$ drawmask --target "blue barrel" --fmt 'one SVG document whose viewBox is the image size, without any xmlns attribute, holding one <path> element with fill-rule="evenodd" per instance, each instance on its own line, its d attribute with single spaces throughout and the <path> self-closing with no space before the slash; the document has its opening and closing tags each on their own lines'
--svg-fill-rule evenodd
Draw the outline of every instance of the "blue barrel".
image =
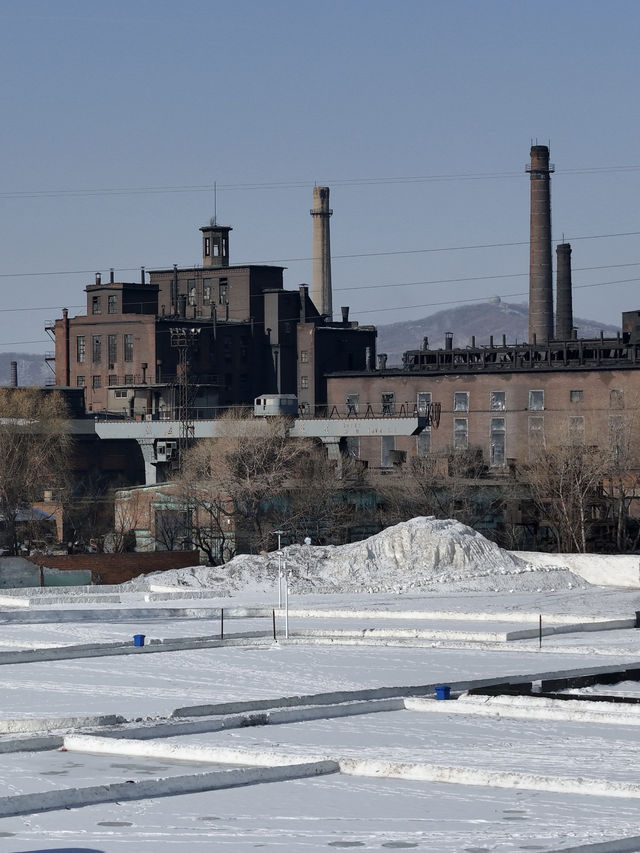
<svg viewBox="0 0 640 853">
<path fill-rule="evenodd" d="M 450 689 L 451 689 L 449 685 L 437 685 L 435 688 L 437 700 L 450 700 Z"/>
<path fill-rule="evenodd" d="M 145 636 L 146 635 L 141 634 L 137 634 L 133 636 L 133 638 L 134 646 L 139 647 L 140 647 L 144 646 Z"/>
</svg>

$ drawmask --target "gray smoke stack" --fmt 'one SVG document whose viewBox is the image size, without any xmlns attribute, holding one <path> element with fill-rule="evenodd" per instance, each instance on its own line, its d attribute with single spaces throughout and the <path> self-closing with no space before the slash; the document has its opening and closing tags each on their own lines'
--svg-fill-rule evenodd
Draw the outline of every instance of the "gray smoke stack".
<svg viewBox="0 0 640 853">
<path fill-rule="evenodd" d="M 18 387 L 17 362 L 18 361 L 10 361 L 10 383 L 11 387 Z"/>
<path fill-rule="evenodd" d="M 572 297 L 571 246 L 568 242 L 556 245 L 557 263 L 556 296 L 556 340 L 571 340 L 573 325 Z"/>
<path fill-rule="evenodd" d="M 546 343 L 553 338 L 553 295 L 552 272 L 551 235 L 550 175 L 555 169 L 549 162 L 549 148 L 543 145 L 535 145 L 531 147 L 531 161 L 527 169 L 530 174 L 531 207 L 530 212 L 530 274 L 529 297 L 529 342 L 535 340 L 539 343 Z"/>
<path fill-rule="evenodd" d="M 330 234 L 329 220 L 333 213 L 329 206 L 329 187 L 313 187 L 313 194 L 314 207 L 310 212 L 313 218 L 313 260 L 312 283 L 312 300 L 319 313 L 333 320 L 331 269 Z"/>
</svg>

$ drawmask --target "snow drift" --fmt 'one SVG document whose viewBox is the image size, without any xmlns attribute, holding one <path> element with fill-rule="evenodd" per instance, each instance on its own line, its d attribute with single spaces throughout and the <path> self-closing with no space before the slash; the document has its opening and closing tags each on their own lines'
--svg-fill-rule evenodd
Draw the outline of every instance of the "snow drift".
<svg viewBox="0 0 640 853">
<path fill-rule="evenodd" d="M 261 555 L 240 555 L 221 567 L 194 567 L 147 575 L 130 582 L 137 588 L 146 588 L 160 579 L 165 586 L 212 588 L 220 596 L 248 590 L 272 590 L 277 580 L 279 565 L 287 575 L 292 593 L 399 592 L 421 588 L 442 590 L 443 586 L 459 591 L 566 589 L 586 584 L 569 571 L 555 567 L 534 569 L 530 563 L 499 547 L 471 528 L 454 520 L 443 520 L 432 517 L 418 517 L 388 528 L 363 541 L 340 546 L 291 545 L 283 549 L 281 558 L 274 552 Z"/>
</svg>

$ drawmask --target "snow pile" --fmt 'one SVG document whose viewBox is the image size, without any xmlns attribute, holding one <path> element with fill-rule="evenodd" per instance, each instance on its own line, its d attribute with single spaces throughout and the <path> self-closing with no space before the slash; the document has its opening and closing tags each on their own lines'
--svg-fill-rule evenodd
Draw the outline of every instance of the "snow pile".
<svg viewBox="0 0 640 853">
<path fill-rule="evenodd" d="M 128 586 L 143 589 L 154 583 L 168 586 L 209 588 L 221 596 L 242 591 L 271 591 L 277 580 L 279 565 L 289 578 L 292 593 L 399 592 L 421 588 L 448 589 L 464 591 L 496 591 L 566 589 L 586 584 L 566 569 L 536 569 L 515 555 L 500 548 L 473 529 L 454 520 L 442 520 L 431 517 L 418 517 L 391 527 L 363 541 L 340 546 L 314 546 L 292 545 L 283 549 L 281 558 L 274 552 L 261 555 L 239 555 L 222 567 L 195 567 L 156 573 L 135 579 Z"/>
</svg>

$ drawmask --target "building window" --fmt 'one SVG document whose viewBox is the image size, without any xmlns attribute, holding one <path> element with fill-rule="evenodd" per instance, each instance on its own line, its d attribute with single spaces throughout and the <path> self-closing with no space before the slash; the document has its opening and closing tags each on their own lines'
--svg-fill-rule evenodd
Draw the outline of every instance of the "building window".
<svg viewBox="0 0 640 853">
<path fill-rule="evenodd" d="M 491 411 L 506 411 L 506 392 L 502 391 L 491 391 L 490 396 L 489 407 Z"/>
<path fill-rule="evenodd" d="M 617 389 L 610 389 L 610 409 L 624 409 L 624 391 Z"/>
<path fill-rule="evenodd" d="M 125 385 L 133 385 L 134 383 L 134 378 L 133 374 L 125 374 Z"/>
<path fill-rule="evenodd" d="M 623 417 L 619 415 L 611 417 L 609 421 L 609 444 L 613 458 L 617 463 L 624 459 L 625 441 Z"/>
<path fill-rule="evenodd" d="M 308 363 L 309 361 L 309 355 L 307 350 L 301 350 L 300 353 L 300 359 L 301 363 Z"/>
<path fill-rule="evenodd" d="M 529 392 L 529 411 L 544 411 L 544 390 L 533 390 Z"/>
<path fill-rule="evenodd" d="M 308 389 L 309 385 L 308 380 L 308 376 L 301 376 L 300 379 L 300 385 L 301 389 Z"/>
<path fill-rule="evenodd" d="M 584 445 L 585 432 L 584 417 L 580 416 L 570 416 L 568 421 L 569 443 L 575 446 L 580 446 Z"/>
<path fill-rule="evenodd" d="M 100 375 L 93 375 L 92 380 L 92 387 L 93 389 L 97 389 L 101 388 L 102 384 Z"/>
<path fill-rule="evenodd" d="M 210 304 L 211 300 L 211 279 L 203 279 L 203 302 L 206 304 Z"/>
<path fill-rule="evenodd" d="M 108 334 L 108 361 L 111 366 L 117 362 L 117 334 Z"/>
<path fill-rule="evenodd" d="M 432 397 L 431 392 L 417 392 L 417 414 L 420 416 L 426 416 L 429 411 L 429 406 L 430 406 Z"/>
<path fill-rule="evenodd" d="M 570 390 L 570 403 L 579 403 L 583 402 L 584 397 L 583 390 Z"/>
<path fill-rule="evenodd" d="M 493 467 L 503 467 L 505 463 L 506 433 L 505 418 L 491 418 L 490 427 L 490 465 Z"/>
<path fill-rule="evenodd" d="M 425 428 L 422 432 L 418 434 L 416 441 L 416 451 L 418 456 L 425 456 L 429 454 L 431 442 L 431 432 L 430 428 Z"/>
<path fill-rule="evenodd" d="M 101 314 L 101 297 L 98 295 L 94 295 L 92 298 L 92 314 L 97 315 Z"/>
<path fill-rule="evenodd" d="M 349 457 L 353 458 L 358 459 L 360 455 L 360 441 L 358 436 L 347 436 L 345 439 L 345 445 L 346 453 Z"/>
<path fill-rule="evenodd" d="M 454 392 L 454 412 L 469 412 L 469 392 Z"/>
<path fill-rule="evenodd" d="M 453 437 L 454 449 L 459 450 L 467 449 L 468 445 L 468 422 L 467 418 L 454 418 L 453 431 Z"/>
<path fill-rule="evenodd" d="M 189 289 L 188 294 L 188 301 L 190 306 L 195 306 L 196 304 L 196 289 L 195 285 Z"/>
<path fill-rule="evenodd" d="M 381 436 L 381 467 L 386 468 L 393 467 L 393 460 L 392 453 L 395 449 L 395 436 Z"/>
<path fill-rule="evenodd" d="M 204 239 L 204 256 L 206 257 L 210 257 L 211 253 L 211 240 L 209 236 L 205 236 Z"/>
<path fill-rule="evenodd" d="M 117 314 L 117 295 L 108 295 L 108 314 Z"/>
<path fill-rule="evenodd" d="M 123 390 L 116 390 L 115 393 L 115 398 L 120 399 L 126 398 L 127 396 L 127 391 Z"/>
<path fill-rule="evenodd" d="M 94 335 L 92 338 L 92 361 L 95 363 L 101 363 L 101 335 Z"/>
<path fill-rule="evenodd" d="M 356 415 L 359 410 L 359 394 L 347 394 L 346 397 L 346 403 L 347 415 Z"/>
<path fill-rule="evenodd" d="M 86 387 L 86 380 L 84 375 L 78 375 L 76 379 L 76 383 L 77 387 L 82 387 L 82 388 Z"/>
<path fill-rule="evenodd" d="M 123 334 L 124 352 L 124 362 L 133 362 L 133 334 Z"/>
<path fill-rule="evenodd" d="M 395 410 L 395 393 L 391 392 L 383 392 L 381 395 L 381 409 L 383 415 L 389 415 L 394 414 Z"/>
<path fill-rule="evenodd" d="M 530 416 L 528 420 L 528 441 L 529 459 L 534 461 L 544 448 L 545 444 L 544 427 L 544 417 L 540 416 Z"/>
<path fill-rule="evenodd" d="M 219 304 L 223 305 L 227 305 L 229 301 L 228 296 L 228 282 L 226 278 L 221 278 L 219 281 Z"/>
<path fill-rule="evenodd" d="M 84 363 L 85 359 L 85 335 L 80 335 L 76 337 L 76 341 L 77 363 Z"/>
</svg>

